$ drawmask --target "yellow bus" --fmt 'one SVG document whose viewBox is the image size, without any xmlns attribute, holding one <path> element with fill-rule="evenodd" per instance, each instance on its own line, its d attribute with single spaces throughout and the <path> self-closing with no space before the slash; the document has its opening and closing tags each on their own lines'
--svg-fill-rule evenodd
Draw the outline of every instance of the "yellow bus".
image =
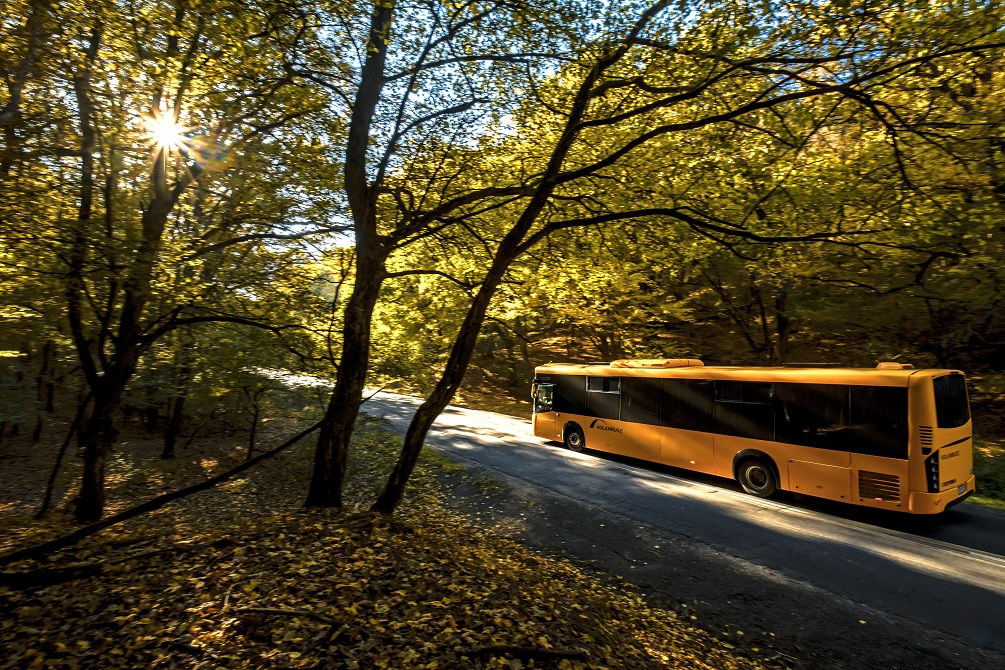
<svg viewBox="0 0 1005 670">
<path fill-rule="evenodd" d="M 972 428 L 964 375 L 956 370 L 918 369 L 898 363 L 881 363 L 875 368 L 863 369 L 805 365 L 767 368 L 706 366 L 694 359 L 652 359 L 593 364 L 553 363 L 535 368 L 533 430 L 536 436 L 561 442 L 577 452 L 587 448 L 724 477 L 735 478 L 746 492 L 765 498 L 781 490 L 848 503 L 916 514 L 937 514 L 974 493 Z"/>
</svg>

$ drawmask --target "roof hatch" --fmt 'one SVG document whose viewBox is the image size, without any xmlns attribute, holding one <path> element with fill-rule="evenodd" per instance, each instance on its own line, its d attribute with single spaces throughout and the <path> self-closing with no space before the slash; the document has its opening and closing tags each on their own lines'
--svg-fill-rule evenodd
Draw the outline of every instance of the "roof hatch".
<svg viewBox="0 0 1005 670">
<path fill-rule="evenodd" d="M 884 361 L 878 363 L 876 367 L 878 369 L 890 370 L 907 369 L 914 369 L 914 366 L 911 364 L 896 362 L 888 361 Z"/>
<path fill-rule="evenodd" d="M 703 367 L 703 362 L 697 359 L 622 359 L 613 361 L 610 365 L 613 368 L 664 368 L 687 367 Z"/>
</svg>

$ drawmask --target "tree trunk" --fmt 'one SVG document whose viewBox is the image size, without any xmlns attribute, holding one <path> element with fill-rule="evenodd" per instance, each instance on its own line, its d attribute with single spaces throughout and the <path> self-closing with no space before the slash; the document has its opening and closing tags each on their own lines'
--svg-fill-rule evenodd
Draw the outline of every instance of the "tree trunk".
<svg viewBox="0 0 1005 670">
<path fill-rule="evenodd" d="M 393 22 L 395 6 L 394 0 L 377 0 L 373 6 L 365 59 L 361 72 L 349 126 L 344 167 L 345 190 L 353 218 L 356 246 L 356 269 L 353 290 L 345 309 L 342 348 L 336 385 L 321 425 L 306 506 L 340 507 L 349 443 L 359 411 L 368 370 L 372 316 L 386 272 L 385 261 L 391 249 L 380 240 L 377 230 L 376 209 L 380 178 L 386 165 L 379 167 L 375 185 L 368 184 L 367 157 L 372 119 L 382 92 L 389 33 Z"/>
<path fill-rule="evenodd" d="M 80 429 L 86 406 L 90 401 L 91 395 L 78 396 L 78 406 L 63 443 L 60 448 L 48 481 L 43 501 L 33 519 L 38 520 L 43 518 L 47 511 L 50 504 L 59 472 L 61 468 L 63 459 L 75 433 Z"/>
<path fill-rule="evenodd" d="M 41 408 L 45 403 L 47 406 L 44 390 L 46 388 L 45 381 L 47 375 L 51 376 L 50 362 L 53 354 L 54 346 L 52 340 L 47 340 L 42 351 L 42 362 L 38 373 L 36 377 L 36 423 L 32 435 L 31 442 L 36 443 L 40 441 L 44 425 Z"/>
<path fill-rule="evenodd" d="M 515 243 L 510 250 L 501 247 L 464 320 L 457 335 L 446 366 L 433 391 L 420 406 L 410 422 L 399 458 L 382 492 L 372 508 L 376 512 L 387 515 L 392 514 L 400 502 L 407 482 L 416 464 L 429 429 L 437 417 L 450 402 L 463 380 L 465 372 L 474 352 L 476 342 L 490 302 L 508 267 L 516 255 Z"/>
<path fill-rule="evenodd" d="M 370 259 L 370 263 L 358 266 L 354 288 L 346 309 L 343 332 L 343 344 L 337 382 L 321 424 L 306 506 L 342 508 L 341 496 L 349 444 L 362 400 L 368 369 L 371 321 L 383 278 L 383 255 Z"/>
<path fill-rule="evenodd" d="M 788 314 L 787 308 L 789 289 L 787 286 L 782 286 L 775 298 L 775 315 L 776 321 L 778 364 L 784 365 L 788 357 L 788 340 L 791 330 L 791 321 Z"/>
<path fill-rule="evenodd" d="M 259 407 L 256 400 L 252 410 L 251 423 L 249 435 L 248 450 L 246 460 L 250 460 L 253 456 L 256 442 L 259 419 Z"/>
<path fill-rule="evenodd" d="M 118 408 L 120 394 L 113 390 L 103 389 L 94 393 L 94 407 L 80 436 L 80 443 L 84 451 L 84 466 L 81 490 L 75 502 L 75 519 L 81 523 L 91 523 L 100 519 L 103 513 L 105 498 L 104 484 L 106 463 L 117 435 L 113 420 L 114 413 Z"/>
<path fill-rule="evenodd" d="M 21 119 L 21 107 L 24 88 L 31 74 L 38 69 L 38 62 L 50 33 L 49 27 L 52 0 L 31 0 L 29 3 L 30 13 L 21 33 L 27 38 L 27 47 L 19 62 L 9 70 L 5 68 L 5 75 L 8 98 L 6 103 L 0 110 L 0 127 L 3 127 L 5 140 L 4 151 L 0 153 L 0 179 L 6 179 L 14 163 L 18 141 L 17 127 Z"/>
<path fill-rule="evenodd" d="M 163 448 L 161 456 L 162 459 L 173 459 L 175 456 L 175 446 L 183 424 L 187 388 L 183 388 L 169 405 L 170 413 L 165 432 L 165 436 Z"/>
<path fill-rule="evenodd" d="M 532 235 L 528 238 L 529 231 L 549 201 L 557 183 L 557 176 L 578 132 L 578 125 L 588 106 L 593 85 L 598 80 L 605 69 L 620 59 L 628 49 L 627 45 L 598 60 L 582 82 L 570 110 L 565 130 L 556 143 L 540 182 L 521 215 L 500 242 L 492 262 L 459 330 L 444 370 L 433 391 L 416 412 L 409 426 L 399 458 L 382 493 L 372 507 L 373 511 L 388 515 L 392 514 L 400 502 L 406 484 L 415 466 L 426 436 L 433 422 L 451 400 L 461 383 L 476 346 L 478 336 L 491 300 L 512 262 L 526 247 L 525 238 L 530 242 L 536 238 Z"/>
</svg>

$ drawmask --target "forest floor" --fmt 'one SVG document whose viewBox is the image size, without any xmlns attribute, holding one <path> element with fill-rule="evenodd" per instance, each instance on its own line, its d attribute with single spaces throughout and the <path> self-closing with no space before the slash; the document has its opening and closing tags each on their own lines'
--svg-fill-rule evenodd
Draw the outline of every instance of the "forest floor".
<svg viewBox="0 0 1005 670">
<path fill-rule="evenodd" d="M 301 510 L 313 443 L 310 438 L 226 483 L 97 534 L 42 561 L 8 565 L 0 577 L 0 668 L 166 667 L 482 668 L 753 668 L 791 667 L 793 661 L 752 643 L 735 643 L 705 631 L 690 613 L 652 604 L 638 589 L 618 579 L 591 573 L 562 558 L 543 556 L 449 508 L 438 479 L 458 474 L 457 467 L 434 454 L 421 461 L 402 511 L 391 524 L 364 511 L 397 453 L 399 439 L 375 426 L 360 431 L 353 453 L 345 513 Z M 170 461 L 159 460 L 159 440 L 138 430 L 129 430 L 111 460 L 108 475 L 110 513 L 221 472 L 243 460 L 247 446 L 222 438 L 199 440 Z M 41 498 L 55 450 L 21 441 L 3 445 L 0 455 L 0 553 L 64 534 L 71 529 L 70 502 L 81 465 L 71 453 L 58 483 L 54 509 L 42 523 L 31 520 Z M 276 421 L 262 435 L 263 444 L 278 443 L 297 429 Z"/>
<path fill-rule="evenodd" d="M 361 431 L 352 455 L 345 514 L 301 510 L 314 440 L 310 438 L 230 481 L 103 532 L 44 561 L 8 565 L 0 583 L 0 667 L 93 667 L 542 668 L 727 668 L 856 669 L 996 667 L 996 655 L 932 633 L 914 624 L 784 580 L 734 558 L 735 569 L 712 569 L 729 559 L 675 537 L 642 536 L 652 566 L 671 566 L 658 579 L 624 556 L 639 533 L 629 528 L 616 543 L 576 532 L 584 511 L 428 452 L 422 459 L 400 514 L 390 524 L 365 512 L 390 468 L 401 441 L 374 424 Z M 131 427 L 109 465 L 110 513 L 224 471 L 244 460 L 248 448 L 237 439 L 215 438 L 196 441 L 169 461 L 160 460 L 158 436 Z M 54 509 L 44 522 L 33 521 L 55 451 L 22 441 L 0 447 L 0 552 L 44 541 L 74 528 L 68 514 L 81 463 L 71 452 L 57 486 Z M 278 444 L 298 429 L 275 420 L 261 435 L 262 445 Z M 526 524 L 533 515 L 547 523 Z"/>
</svg>

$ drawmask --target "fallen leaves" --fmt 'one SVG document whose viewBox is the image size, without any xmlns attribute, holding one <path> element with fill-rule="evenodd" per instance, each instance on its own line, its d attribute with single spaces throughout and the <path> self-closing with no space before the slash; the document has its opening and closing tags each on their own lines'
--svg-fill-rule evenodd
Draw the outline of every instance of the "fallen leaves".
<svg viewBox="0 0 1005 670">
<path fill-rule="evenodd" d="M 537 555 L 510 541 L 471 525 L 466 518 L 446 510 L 432 476 L 420 467 L 403 512 L 393 523 L 366 513 L 304 512 L 294 509 L 248 516 L 246 500 L 227 524 L 219 508 L 204 516 L 167 509 L 57 555 L 43 567 L 53 571 L 81 561 L 103 565 L 100 573 L 65 582 L 22 588 L 0 587 L 0 645 L 7 650 L 6 667 L 147 667 L 490 668 L 744 668 L 757 666 L 702 631 L 648 604 L 623 583 L 603 584 L 567 562 Z M 346 495 L 361 505 L 372 496 L 372 484 L 382 478 L 397 441 L 382 432 L 364 432 L 355 449 L 354 483 Z M 204 498 L 202 504 L 224 505 L 233 491 L 221 490 Z"/>
</svg>

